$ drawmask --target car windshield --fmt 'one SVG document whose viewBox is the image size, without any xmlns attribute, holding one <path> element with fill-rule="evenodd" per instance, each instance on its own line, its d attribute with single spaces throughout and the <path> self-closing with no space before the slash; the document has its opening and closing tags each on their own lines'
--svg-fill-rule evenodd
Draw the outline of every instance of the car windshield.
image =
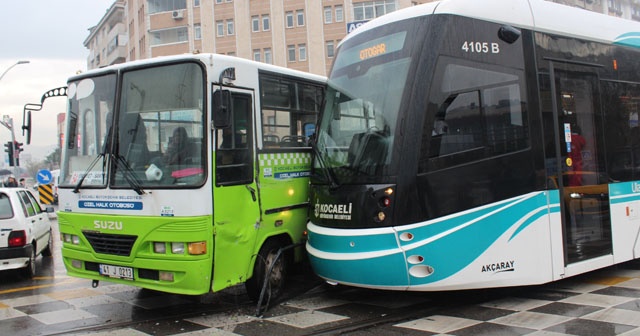
<svg viewBox="0 0 640 336">
<path fill-rule="evenodd" d="M 392 159 L 392 151 L 401 102 L 411 61 L 405 44 L 407 32 L 401 31 L 391 34 L 369 38 L 364 42 L 347 41 L 341 47 L 334 64 L 328 85 L 323 113 L 317 140 L 318 155 L 322 156 L 315 162 L 315 168 L 332 170 L 339 183 L 343 183 L 356 176 L 375 176 L 384 175 Z"/>
</svg>

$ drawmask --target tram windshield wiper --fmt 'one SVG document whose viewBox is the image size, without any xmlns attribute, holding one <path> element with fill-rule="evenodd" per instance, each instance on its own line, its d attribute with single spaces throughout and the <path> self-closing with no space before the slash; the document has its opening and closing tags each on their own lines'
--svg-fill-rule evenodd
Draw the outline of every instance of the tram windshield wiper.
<svg viewBox="0 0 640 336">
<path fill-rule="evenodd" d="M 337 179 L 332 169 L 327 165 L 314 140 L 310 140 L 309 143 L 320 165 L 323 170 L 325 177 L 330 184 L 331 188 L 336 189 L 339 185 Z"/>
</svg>

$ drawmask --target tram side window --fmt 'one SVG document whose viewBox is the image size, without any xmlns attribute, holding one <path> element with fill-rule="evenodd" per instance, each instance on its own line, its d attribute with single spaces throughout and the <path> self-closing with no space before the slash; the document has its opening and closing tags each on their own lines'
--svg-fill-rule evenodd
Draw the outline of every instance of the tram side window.
<svg viewBox="0 0 640 336">
<path fill-rule="evenodd" d="M 525 107 L 521 100 L 520 84 L 510 84 L 508 85 L 494 87 L 483 90 L 483 103 L 487 145 L 488 147 L 488 155 L 497 155 L 512 152 L 529 147 L 528 136 L 528 129 L 525 124 L 524 111 Z"/>
<path fill-rule="evenodd" d="M 460 64 L 455 60 L 446 57 L 440 60 L 434 83 L 441 83 L 431 88 L 432 103 L 428 113 L 434 117 L 426 117 L 423 132 L 423 148 L 420 161 L 420 171 L 425 171 L 444 168 L 451 166 L 520 150 L 529 146 L 526 110 L 522 94 L 522 71 L 514 69 L 470 63 Z"/>
<path fill-rule="evenodd" d="M 640 125 L 639 121 L 640 111 L 640 84 L 612 82 L 604 81 L 601 82 L 604 113 L 605 113 L 604 124 L 607 142 L 607 158 L 610 178 L 619 181 L 625 181 L 640 180 Z"/>
<path fill-rule="evenodd" d="M 320 86 L 295 81 L 295 80 L 274 75 L 261 74 L 260 83 L 261 89 L 263 148 L 273 148 L 300 147 L 308 145 L 308 140 L 315 130 L 315 125 L 322 100 L 323 90 Z"/>
<path fill-rule="evenodd" d="M 483 146 L 482 135 L 480 109 L 479 92 L 475 91 L 473 92 L 454 94 L 449 96 L 441 106 L 437 114 L 433 125 L 430 157 L 443 156 Z"/>
</svg>

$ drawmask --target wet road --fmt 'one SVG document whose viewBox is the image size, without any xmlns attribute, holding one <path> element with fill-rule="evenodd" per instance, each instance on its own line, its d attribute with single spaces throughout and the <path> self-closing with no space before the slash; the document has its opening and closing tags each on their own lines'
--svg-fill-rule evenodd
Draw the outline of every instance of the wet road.
<svg viewBox="0 0 640 336">
<path fill-rule="evenodd" d="M 53 258 L 37 258 L 37 277 L 27 281 L 14 272 L 0 272 L 0 335 L 195 335 L 437 335 L 640 335 L 640 260 L 546 285 L 493 290 L 429 293 L 378 291 L 326 285 L 303 267 L 294 276 L 281 302 L 271 302 L 268 310 L 256 318 L 257 307 L 248 300 L 242 285 L 218 293 L 199 296 L 185 296 L 162 293 L 103 282 L 93 289 L 89 280 L 68 277 L 61 262 L 59 249 L 54 248 Z"/>
</svg>

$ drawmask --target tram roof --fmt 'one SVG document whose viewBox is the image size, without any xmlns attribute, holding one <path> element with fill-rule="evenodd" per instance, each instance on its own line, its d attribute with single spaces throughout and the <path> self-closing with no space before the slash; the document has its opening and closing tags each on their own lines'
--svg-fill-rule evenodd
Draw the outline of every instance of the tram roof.
<svg viewBox="0 0 640 336">
<path fill-rule="evenodd" d="M 382 16 L 363 25 L 347 36 L 343 41 L 354 35 L 385 24 L 410 18 L 436 14 L 451 14 L 510 25 L 521 28 L 563 36 L 567 36 L 611 44 L 617 44 L 640 48 L 640 23 L 574 7 L 559 4 L 544 0 L 444 0 L 402 9 Z"/>
</svg>

